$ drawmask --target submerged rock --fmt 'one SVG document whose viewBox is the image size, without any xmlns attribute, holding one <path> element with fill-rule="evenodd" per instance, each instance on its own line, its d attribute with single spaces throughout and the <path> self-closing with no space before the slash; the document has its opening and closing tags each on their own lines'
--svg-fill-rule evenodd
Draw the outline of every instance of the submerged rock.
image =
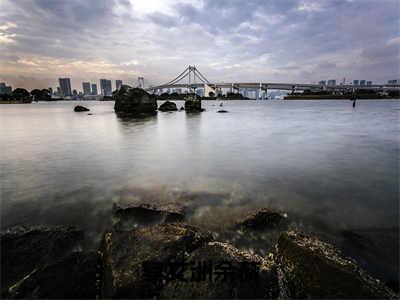
<svg viewBox="0 0 400 300">
<path fill-rule="evenodd" d="M 103 256 L 104 268 L 103 289 L 102 296 L 106 298 L 148 298 L 156 296 L 164 283 L 156 279 L 148 281 L 144 275 L 143 263 L 162 262 L 166 262 L 184 257 L 185 253 L 189 253 L 213 239 L 209 233 L 200 231 L 197 227 L 181 224 L 174 224 L 168 223 L 155 226 L 145 227 L 139 227 L 135 229 L 127 231 L 114 229 L 105 233 L 102 243 L 101 251 Z M 154 276 L 161 275 L 157 273 Z"/>
<path fill-rule="evenodd" d="M 155 98 L 142 89 L 138 88 L 132 88 L 128 86 L 124 85 L 113 95 L 115 102 L 114 108 L 115 112 L 120 113 L 136 115 L 148 115 L 155 114 L 157 109 L 157 103 Z"/>
<path fill-rule="evenodd" d="M 262 208 L 252 213 L 236 224 L 236 228 L 241 228 L 249 230 L 261 230 L 274 228 L 280 225 L 284 225 L 286 219 L 285 215 L 267 208 Z"/>
<path fill-rule="evenodd" d="M 161 106 L 157 109 L 160 111 L 177 111 L 177 107 L 175 103 L 170 101 L 167 101 L 160 105 Z"/>
<path fill-rule="evenodd" d="M 290 231 L 281 235 L 276 246 L 276 262 L 277 264 L 281 298 L 355 298 L 359 299 L 374 298 L 394 298 L 394 294 L 385 286 L 377 280 L 371 277 L 351 260 L 342 256 L 340 252 L 331 245 L 321 241 L 313 237 L 309 237 L 299 233 Z"/>
<path fill-rule="evenodd" d="M 218 110 L 217 113 L 228 113 L 228 111 L 226 110 Z"/>
<path fill-rule="evenodd" d="M 183 221 L 185 217 L 185 207 L 183 204 L 179 204 L 175 202 L 148 202 L 141 200 L 137 201 L 128 202 L 121 202 L 114 204 L 113 209 L 114 215 L 127 221 L 127 219 L 132 218 L 132 221 L 146 224 L 168 222 L 176 222 Z"/>
<path fill-rule="evenodd" d="M 1 282 L 2 292 L 31 272 L 34 268 L 53 262 L 58 259 L 71 252 L 74 247 L 83 239 L 83 232 L 72 227 L 68 227 L 60 226 L 52 228 L 43 226 L 29 227 L 17 226 L 7 230 L 1 234 Z"/>
<path fill-rule="evenodd" d="M 74 111 L 77 112 L 82 112 L 89 111 L 91 110 L 83 106 L 79 105 L 78 105 L 74 107 Z"/>
<path fill-rule="evenodd" d="M 220 298 L 275 298 L 278 293 L 278 284 L 277 274 L 272 262 L 265 259 L 259 256 L 246 251 L 242 251 L 228 244 L 219 242 L 210 242 L 192 252 L 186 259 L 189 265 L 183 272 L 182 277 L 187 281 L 179 280 L 175 280 L 168 283 L 161 291 L 160 298 L 193 298 L 202 299 L 209 298 L 213 299 Z"/>
<path fill-rule="evenodd" d="M 85 299 L 90 298 L 95 299 L 99 289 L 95 280 L 100 279 L 101 271 L 101 262 L 96 252 L 75 252 L 57 261 L 53 264 L 47 265 L 34 270 L 20 281 L 11 287 L 7 296 L 12 299 L 18 298 L 41 299 L 55 298 L 62 299 L 69 299 L 74 298 Z"/>
<path fill-rule="evenodd" d="M 205 110 L 205 109 L 202 108 L 201 104 L 201 100 L 186 100 L 185 103 L 185 108 L 186 112 L 201 112 Z"/>
</svg>

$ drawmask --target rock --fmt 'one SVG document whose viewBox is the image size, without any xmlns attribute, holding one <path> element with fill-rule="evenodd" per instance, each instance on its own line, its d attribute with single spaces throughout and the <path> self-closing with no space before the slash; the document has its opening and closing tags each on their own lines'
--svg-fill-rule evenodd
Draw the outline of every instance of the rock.
<svg viewBox="0 0 400 300">
<path fill-rule="evenodd" d="M 113 209 L 114 214 L 120 221 L 124 225 L 136 225 L 140 224 L 147 225 L 166 222 L 179 222 L 184 220 L 187 206 L 192 199 L 192 195 L 188 195 L 178 190 L 172 190 L 155 187 L 149 188 L 131 187 L 120 190 L 116 200 L 114 200 Z"/>
<path fill-rule="evenodd" d="M 47 299 L 51 298 L 66 299 L 76 298 L 85 299 L 90 298 L 95 299 L 99 289 L 97 288 L 96 279 L 100 279 L 101 271 L 101 261 L 96 252 L 75 252 L 57 261 L 53 264 L 43 266 L 33 271 L 16 284 L 11 287 L 7 296 L 12 299 L 18 298 L 41 299 Z"/>
<path fill-rule="evenodd" d="M 185 220 L 185 207 L 183 204 L 179 204 L 175 202 L 155 202 L 149 203 L 141 200 L 125 203 L 116 203 L 113 207 L 114 215 L 118 217 L 123 219 L 123 221 L 130 221 L 136 222 L 140 224 L 150 224 L 166 222 L 177 222 Z"/>
<path fill-rule="evenodd" d="M 113 95 L 115 102 L 114 109 L 116 113 L 119 113 L 135 115 L 147 115 L 156 114 L 157 107 L 157 103 L 155 98 L 142 89 L 138 88 L 132 88 L 128 86 L 124 85 Z"/>
<path fill-rule="evenodd" d="M 267 208 L 263 208 L 254 212 L 247 216 L 236 224 L 236 228 L 241 228 L 249 230 L 261 230 L 274 228 L 280 225 L 284 225 L 286 218 L 286 216 L 280 213 L 271 210 Z"/>
<path fill-rule="evenodd" d="M 180 108 L 180 111 L 186 110 L 185 109 L 183 106 Z"/>
<path fill-rule="evenodd" d="M 106 298 L 149 298 L 157 295 L 163 283 L 157 280 L 149 281 L 144 277 L 143 263 L 160 262 L 167 262 L 181 257 L 208 242 L 212 239 L 211 234 L 201 231 L 195 227 L 183 224 L 174 224 L 168 223 L 155 226 L 145 227 L 139 227 L 133 230 L 126 231 L 113 229 L 105 233 L 103 240 L 101 249 L 103 257 L 104 267 L 103 291 L 102 296 Z"/>
<path fill-rule="evenodd" d="M 185 108 L 186 112 L 201 112 L 205 110 L 201 106 L 201 100 L 186 100 L 185 103 Z"/>
<path fill-rule="evenodd" d="M 93 113 L 89 113 L 86 115 L 93 115 Z"/>
<path fill-rule="evenodd" d="M 331 245 L 321 241 L 313 237 L 309 237 L 293 231 L 289 231 L 281 235 L 276 246 L 276 259 L 280 289 L 280 298 L 355 298 L 361 299 L 372 298 L 394 298 L 395 295 L 385 286 L 377 280 L 366 274 L 361 268 L 348 258 L 343 257 L 339 251 Z"/>
<path fill-rule="evenodd" d="M 344 230 L 340 232 L 341 240 L 339 241 L 340 245 L 340 248 L 345 255 L 354 258 L 360 266 L 373 276 L 385 282 L 387 286 L 397 293 L 399 292 L 399 243 L 399 228 L 367 228 L 363 229 Z"/>
<path fill-rule="evenodd" d="M 160 105 L 161 106 L 157 109 L 160 111 L 177 111 L 177 107 L 175 103 L 170 101 L 167 101 Z"/>
<path fill-rule="evenodd" d="M 278 283 L 277 274 L 272 261 L 269 261 L 259 256 L 246 251 L 242 251 L 228 244 L 219 242 L 210 242 L 194 251 L 186 258 L 187 266 L 183 274 L 183 279 L 187 281 L 179 280 L 170 281 L 161 291 L 160 298 L 191 298 L 204 299 L 208 298 L 212 299 L 223 298 L 276 298 L 278 291 Z M 230 269 L 227 278 L 222 274 L 218 275 L 226 267 Z M 207 264 L 212 267 L 203 273 L 199 270 Z M 255 268 L 253 273 L 249 272 L 250 270 L 245 268 L 250 266 Z"/>
<path fill-rule="evenodd" d="M 89 111 L 91 110 L 83 106 L 79 105 L 77 105 L 76 107 L 75 105 L 74 111 L 77 112 L 82 112 Z"/>
<path fill-rule="evenodd" d="M 219 110 L 216 112 L 221 113 L 228 113 L 228 111 L 224 110 Z"/>
<path fill-rule="evenodd" d="M 83 232 L 72 227 L 68 227 L 60 226 L 52 228 L 41 226 L 31 227 L 15 226 L 1 233 L 1 280 L 2 292 L 31 272 L 39 266 L 50 263 L 71 252 L 74 247 L 83 239 Z"/>
</svg>

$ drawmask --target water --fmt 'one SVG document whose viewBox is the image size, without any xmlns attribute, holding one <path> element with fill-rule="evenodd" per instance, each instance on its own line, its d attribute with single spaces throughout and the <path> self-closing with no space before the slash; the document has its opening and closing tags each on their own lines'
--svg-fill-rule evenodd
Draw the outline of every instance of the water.
<svg viewBox="0 0 400 300">
<path fill-rule="evenodd" d="M 109 213 L 113 202 L 123 193 L 149 191 L 164 194 L 171 190 L 198 193 L 196 207 L 190 216 L 190 221 L 217 232 L 232 223 L 241 215 L 254 208 L 266 206 L 285 211 L 294 225 L 305 230 L 336 234 L 342 230 L 366 230 L 399 227 L 399 129 L 400 101 L 358 101 L 354 110 L 350 101 L 239 101 L 225 102 L 224 108 L 230 113 L 218 114 L 219 102 L 203 102 L 206 113 L 189 115 L 184 112 L 160 113 L 154 117 L 136 120 L 117 117 L 113 111 L 113 102 L 84 102 L 94 115 L 72 112 L 77 102 L 36 103 L 25 105 L 0 105 L 1 224 L 3 228 L 17 224 L 73 224 L 85 229 L 89 238 L 96 239 L 110 223 Z M 394 248 L 398 241 L 391 240 Z"/>
</svg>

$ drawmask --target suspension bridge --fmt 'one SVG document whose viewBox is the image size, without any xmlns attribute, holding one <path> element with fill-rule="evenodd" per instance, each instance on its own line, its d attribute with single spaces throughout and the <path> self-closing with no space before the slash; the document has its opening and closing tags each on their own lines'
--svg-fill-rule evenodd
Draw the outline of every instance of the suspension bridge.
<svg viewBox="0 0 400 300">
<path fill-rule="evenodd" d="M 320 91 L 325 90 L 342 92 L 355 90 L 371 90 L 400 89 L 400 85 L 392 85 L 384 84 L 360 86 L 348 85 L 345 84 L 329 86 L 318 84 L 290 83 L 257 82 L 211 82 L 200 72 L 196 66 L 189 66 L 176 77 L 170 81 L 161 85 L 146 88 L 146 91 L 153 93 L 161 92 L 165 89 L 174 89 L 181 88 L 186 89 L 190 93 L 195 93 L 196 89 L 200 88 L 204 89 L 204 95 L 209 96 L 211 92 L 215 95 L 222 93 L 222 89 L 230 89 L 230 92 L 234 93 L 243 90 L 255 91 L 258 99 L 260 95 L 264 98 L 268 90 L 286 90 L 294 92 L 307 90 Z"/>
</svg>

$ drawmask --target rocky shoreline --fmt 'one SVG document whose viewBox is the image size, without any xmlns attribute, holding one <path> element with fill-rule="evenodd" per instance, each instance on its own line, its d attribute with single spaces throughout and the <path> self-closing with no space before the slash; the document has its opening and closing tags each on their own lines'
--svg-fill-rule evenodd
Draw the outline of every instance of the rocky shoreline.
<svg viewBox="0 0 400 300">
<path fill-rule="evenodd" d="M 151 196 L 146 199 L 138 198 L 114 203 L 112 214 L 113 225 L 103 233 L 103 237 L 96 251 L 83 251 L 80 246 L 85 232 L 73 227 L 60 226 L 51 228 L 46 226 L 25 227 L 19 226 L 7 229 L 1 233 L 1 293 L 4 298 L 220 298 L 397 298 L 396 294 L 381 282 L 369 275 L 355 262 L 332 245 L 315 237 L 288 228 L 286 214 L 262 207 L 237 222 L 234 229 L 257 238 L 271 230 L 278 230 L 279 237 L 271 251 L 265 255 L 259 255 L 247 249 L 238 248 L 228 242 L 221 240 L 213 233 L 188 223 L 187 216 L 188 207 L 181 201 L 162 201 Z"/>
</svg>

